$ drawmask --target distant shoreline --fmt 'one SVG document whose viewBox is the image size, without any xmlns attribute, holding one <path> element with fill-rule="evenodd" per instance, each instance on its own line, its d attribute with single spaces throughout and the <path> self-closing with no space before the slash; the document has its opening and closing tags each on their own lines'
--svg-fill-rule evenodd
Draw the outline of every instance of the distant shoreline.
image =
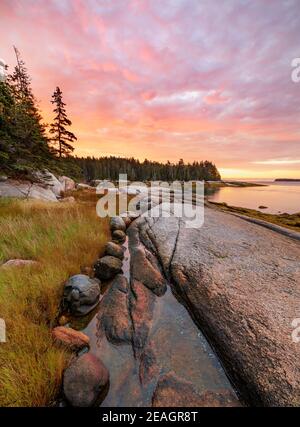
<svg viewBox="0 0 300 427">
<path fill-rule="evenodd" d="M 275 182 L 300 182 L 300 178 L 298 179 L 294 179 L 282 178 L 278 178 L 273 181 Z"/>
</svg>

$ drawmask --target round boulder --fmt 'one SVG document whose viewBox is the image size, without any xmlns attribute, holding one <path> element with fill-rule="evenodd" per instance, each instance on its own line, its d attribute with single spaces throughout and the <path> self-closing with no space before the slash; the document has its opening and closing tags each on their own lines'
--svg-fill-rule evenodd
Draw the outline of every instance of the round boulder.
<svg viewBox="0 0 300 427">
<path fill-rule="evenodd" d="M 95 278 L 91 278 L 86 275 L 82 274 L 77 275 L 73 276 L 66 282 L 64 290 L 64 300 L 65 304 L 70 311 L 73 315 L 78 316 L 86 315 L 94 309 L 98 303 L 100 298 L 100 281 Z"/>
<path fill-rule="evenodd" d="M 107 255 L 97 260 L 94 267 L 95 271 L 95 276 L 101 280 L 108 280 L 112 279 L 115 275 L 121 272 L 122 266 L 122 261 L 118 258 L 117 258 L 113 256 Z"/>
<path fill-rule="evenodd" d="M 65 371 L 63 381 L 63 388 L 64 394 L 69 404 L 75 407 L 89 407 L 99 405 L 104 398 L 109 384 L 109 372 L 101 360 L 91 353 L 86 353 L 75 360 Z"/>
<path fill-rule="evenodd" d="M 110 221 L 110 227 L 111 231 L 119 230 L 124 231 L 126 230 L 126 225 L 122 217 L 116 216 L 117 217 L 112 217 Z"/>
<path fill-rule="evenodd" d="M 112 236 L 113 240 L 118 243 L 122 243 L 121 244 L 125 242 L 126 238 L 126 233 L 125 235 L 124 231 L 120 230 L 115 230 L 114 232 L 113 230 Z"/>
<path fill-rule="evenodd" d="M 89 337 L 83 333 L 79 331 L 69 328 L 62 326 L 58 326 L 52 330 L 52 337 L 54 341 L 57 345 L 68 349 L 72 351 L 78 351 L 85 347 L 89 346 Z"/>
<path fill-rule="evenodd" d="M 122 260 L 123 260 L 124 256 L 124 251 L 122 247 L 120 245 L 113 242 L 108 242 L 105 247 L 105 254 L 108 255 L 118 258 Z"/>
</svg>

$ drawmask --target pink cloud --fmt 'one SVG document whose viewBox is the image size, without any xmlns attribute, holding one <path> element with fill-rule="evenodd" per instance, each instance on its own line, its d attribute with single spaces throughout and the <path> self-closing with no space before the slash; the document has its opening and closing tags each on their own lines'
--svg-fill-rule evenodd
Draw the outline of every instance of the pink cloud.
<svg viewBox="0 0 300 427">
<path fill-rule="evenodd" d="M 77 153 L 93 153 L 98 156 L 108 151 L 162 160 L 184 158 L 188 160 L 209 158 L 217 163 L 219 167 L 261 167 L 258 162 L 274 158 L 300 158 L 299 105 L 300 87 L 290 80 L 290 61 L 299 55 L 298 39 L 300 19 L 297 0 L 286 2 L 280 0 L 251 2 L 195 0 L 167 0 L 163 2 L 157 0 L 108 2 L 103 0 L 1 0 L 0 5 L 1 24 L 0 31 L 1 46 L 0 55 L 13 67 L 15 62 L 12 45 L 18 46 L 31 74 L 33 87 L 47 121 L 52 117 L 50 97 L 57 84 L 62 87 L 73 124 L 73 131 L 79 135 Z M 102 128 L 107 129 L 105 133 L 97 132 Z"/>
</svg>

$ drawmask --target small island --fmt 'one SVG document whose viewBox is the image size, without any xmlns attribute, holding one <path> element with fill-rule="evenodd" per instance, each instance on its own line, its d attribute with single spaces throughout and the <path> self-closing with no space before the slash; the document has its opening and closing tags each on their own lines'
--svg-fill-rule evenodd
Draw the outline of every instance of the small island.
<svg viewBox="0 0 300 427">
<path fill-rule="evenodd" d="M 277 178 L 279 179 L 275 179 L 274 182 L 300 182 L 300 177 L 299 179 L 285 178 Z"/>
</svg>

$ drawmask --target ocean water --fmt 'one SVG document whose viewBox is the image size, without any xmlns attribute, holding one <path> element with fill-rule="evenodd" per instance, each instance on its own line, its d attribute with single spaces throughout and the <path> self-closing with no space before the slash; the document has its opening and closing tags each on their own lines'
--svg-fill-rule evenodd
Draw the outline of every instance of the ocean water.
<svg viewBox="0 0 300 427">
<path fill-rule="evenodd" d="M 239 187 L 224 187 L 213 190 L 211 194 L 208 194 L 208 199 L 215 202 L 222 203 L 224 202 L 231 206 L 242 207 L 259 210 L 259 211 L 273 214 L 286 213 L 292 214 L 300 212 L 300 182 L 284 182 L 262 181 L 253 181 L 252 182 L 263 184 L 267 186 L 261 187 L 247 187 L 243 188 Z M 260 205 L 266 207 L 266 209 L 259 209 Z"/>
</svg>

